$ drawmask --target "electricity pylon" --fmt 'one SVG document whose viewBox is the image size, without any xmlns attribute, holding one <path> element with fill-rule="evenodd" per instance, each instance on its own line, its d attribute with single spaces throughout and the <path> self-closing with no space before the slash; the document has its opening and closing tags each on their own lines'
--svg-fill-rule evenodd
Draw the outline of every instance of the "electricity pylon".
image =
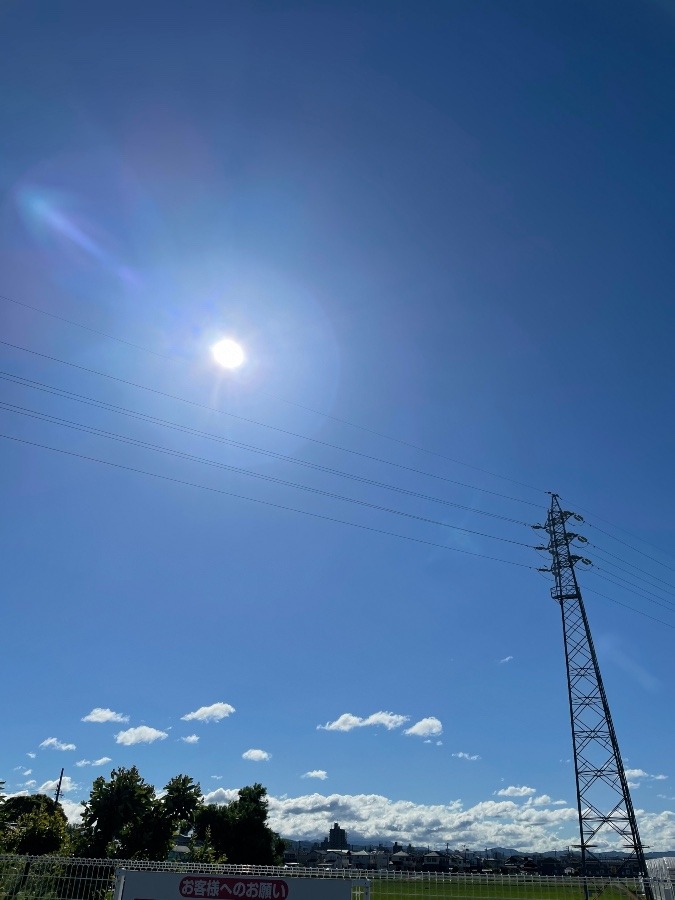
<svg viewBox="0 0 675 900">
<path fill-rule="evenodd" d="M 587 875 L 587 861 L 595 855 L 591 852 L 607 836 L 619 836 L 628 855 L 621 866 L 623 871 L 636 867 L 643 878 L 648 879 L 646 864 L 627 781 L 580 589 L 576 578 L 575 565 L 579 563 L 589 565 L 591 561 L 574 552 L 573 543 L 586 543 L 586 539 L 575 532 L 567 530 L 567 521 L 584 522 L 582 517 L 561 507 L 558 495 L 552 494 L 551 504 L 545 525 L 533 526 L 548 532 L 549 544 L 536 549 L 549 551 L 552 558 L 552 566 L 540 570 L 553 573 L 555 583 L 550 595 L 561 607 L 576 782 L 580 837 L 581 875 Z M 645 886 L 648 900 L 652 899 L 647 880 Z"/>
</svg>

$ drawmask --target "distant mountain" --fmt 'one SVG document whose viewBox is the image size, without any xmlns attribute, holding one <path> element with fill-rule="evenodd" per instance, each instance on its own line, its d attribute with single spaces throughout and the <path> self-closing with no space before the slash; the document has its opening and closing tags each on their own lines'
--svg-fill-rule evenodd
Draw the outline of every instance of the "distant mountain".
<svg viewBox="0 0 675 900">
<path fill-rule="evenodd" d="M 507 858 L 513 856 L 525 856 L 538 859 L 544 857 L 562 857 L 563 853 L 567 856 L 566 851 L 556 850 L 535 851 L 501 847 L 487 848 L 487 857 L 492 859 L 496 857 Z M 390 840 L 371 839 L 367 841 L 355 834 L 355 840 L 349 840 L 349 844 L 352 849 L 361 849 L 379 846 L 390 848 L 394 845 Z M 293 844 L 305 850 L 309 850 L 316 844 L 320 843 L 321 837 L 314 840 L 299 840 L 289 837 L 284 837 Z M 675 850 L 670 851 L 653 851 L 645 853 L 645 858 L 649 859 L 667 857 L 675 857 Z M 595 854 L 600 859 L 623 858 L 624 854 L 616 851 Z M 467 853 L 470 857 L 485 856 L 485 848 L 468 848 Z M 450 848 L 450 853 L 464 855 L 464 846 Z M 570 857 L 579 859 L 579 850 L 570 852 Z"/>
</svg>

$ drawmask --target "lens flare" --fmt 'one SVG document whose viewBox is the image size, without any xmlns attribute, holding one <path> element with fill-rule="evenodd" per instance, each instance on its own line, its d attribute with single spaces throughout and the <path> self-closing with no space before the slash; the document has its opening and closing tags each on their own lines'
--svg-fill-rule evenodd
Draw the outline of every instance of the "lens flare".
<svg viewBox="0 0 675 900">
<path fill-rule="evenodd" d="M 89 258 L 125 282 L 134 283 L 135 277 L 131 270 L 120 262 L 114 253 L 105 246 L 111 243 L 90 224 L 86 223 L 72 208 L 75 204 L 67 195 L 47 189 L 25 186 L 17 192 L 17 204 L 23 219 L 33 236 L 44 244 L 51 243 L 62 249 L 66 247 L 74 248 L 83 257 Z"/>
</svg>

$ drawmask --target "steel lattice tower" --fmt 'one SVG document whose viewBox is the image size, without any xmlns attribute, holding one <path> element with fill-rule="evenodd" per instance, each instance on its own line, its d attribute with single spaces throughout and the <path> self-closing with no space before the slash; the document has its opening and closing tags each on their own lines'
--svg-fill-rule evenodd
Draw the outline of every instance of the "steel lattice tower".
<svg viewBox="0 0 675 900">
<path fill-rule="evenodd" d="M 549 545 L 537 549 L 548 550 L 552 558 L 552 567 L 541 570 L 553 573 L 555 584 L 550 594 L 561 606 L 578 806 L 582 875 L 588 874 L 587 863 L 597 840 L 612 833 L 622 839 L 623 849 L 630 852 L 622 868 L 637 868 L 640 875 L 647 879 L 648 874 L 628 785 L 580 589 L 574 568 L 577 563 L 590 564 L 589 560 L 573 552 L 572 542 L 585 543 L 586 539 L 566 527 L 567 521 L 584 522 L 581 516 L 561 508 L 558 495 L 552 494 L 551 505 L 545 525 L 533 526 L 548 531 Z M 651 897 L 647 881 L 647 900 Z"/>
</svg>

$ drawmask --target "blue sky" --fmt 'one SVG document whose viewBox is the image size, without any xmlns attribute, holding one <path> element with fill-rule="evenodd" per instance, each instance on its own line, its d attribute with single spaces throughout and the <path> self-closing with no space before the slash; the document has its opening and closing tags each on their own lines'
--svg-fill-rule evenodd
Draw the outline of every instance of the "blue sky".
<svg viewBox="0 0 675 900">
<path fill-rule="evenodd" d="M 530 524 L 545 521 L 550 490 L 586 517 L 593 569 L 579 575 L 645 844 L 656 850 L 675 848 L 672 694 L 675 563 L 673 556 L 673 200 L 675 6 L 665 0 L 600 3 L 468 0 L 411 3 L 34 3 L 1 3 L 0 252 L 0 488 L 2 492 L 4 725 L 0 772 L 10 792 L 47 790 L 64 766 L 67 810 L 74 817 L 95 776 L 132 763 L 158 788 L 178 772 L 194 776 L 210 800 L 227 800 L 239 786 L 261 780 L 269 789 L 272 824 L 286 836 L 319 837 L 337 820 L 353 840 L 381 837 L 437 846 L 561 848 L 578 840 L 561 625 Z M 209 348 L 224 335 L 241 342 L 248 361 L 234 373 L 217 367 Z"/>
</svg>

